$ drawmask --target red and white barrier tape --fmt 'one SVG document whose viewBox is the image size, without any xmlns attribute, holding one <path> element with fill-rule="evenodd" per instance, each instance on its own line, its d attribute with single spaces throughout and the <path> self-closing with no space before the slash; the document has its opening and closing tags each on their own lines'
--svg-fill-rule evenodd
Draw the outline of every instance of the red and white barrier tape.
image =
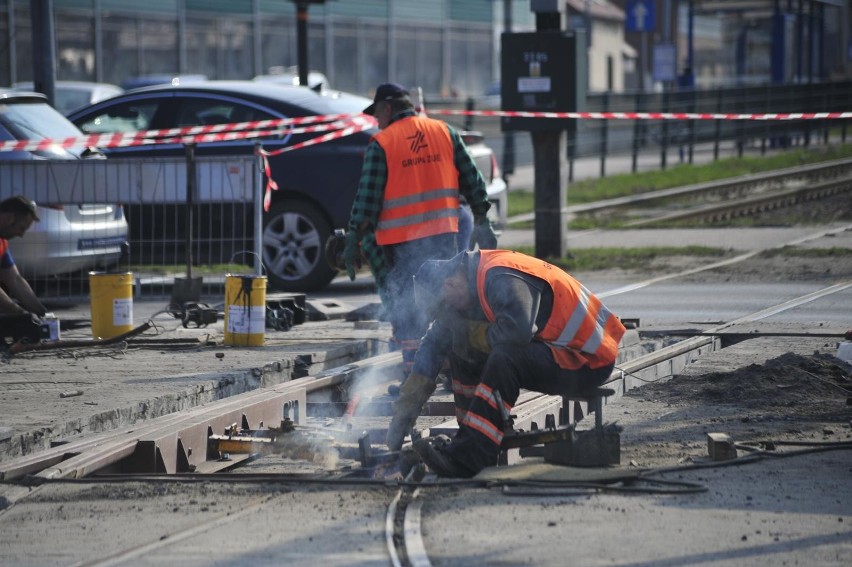
<svg viewBox="0 0 852 567">
<path fill-rule="evenodd" d="M 348 120 L 340 120 L 328 123 L 294 128 L 265 130 L 222 132 L 169 137 L 156 139 L 155 143 L 203 143 L 249 139 L 276 136 L 287 134 L 301 134 L 334 131 L 335 132 L 344 130 L 353 124 L 360 124 L 364 120 L 357 116 Z M 299 143 L 294 146 L 303 147 Z"/>
<path fill-rule="evenodd" d="M 108 148 L 158 144 L 199 143 L 241 140 L 289 134 L 329 132 L 323 135 L 272 151 L 259 150 L 267 180 L 263 209 L 268 211 L 271 201 L 271 192 L 279 188 L 272 178 L 268 157 L 337 139 L 375 127 L 376 123 L 373 117 L 361 114 L 335 114 L 331 115 L 302 117 L 143 131 L 130 133 L 98 134 L 60 139 L 0 141 L 0 151 L 37 151 L 55 147 L 97 147 Z M 830 120 L 852 118 L 852 112 L 776 113 L 676 113 L 646 112 L 539 112 L 484 110 L 459 110 L 439 109 L 431 111 L 432 115 L 565 119 L 663 120 L 746 120 L 763 121 Z M 425 114 L 425 107 L 418 110 Z"/>
<path fill-rule="evenodd" d="M 334 129 L 355 120 L 374 120 L 360 114 L 337 114 L 282 119 L 152 130 L 128 133 L 93 134 L 88 136 L 57 139 L 29 140 L 16 140 L 0 142 L 0 151 L 39 151 L 55 146 L 66 148 L 78 146 L 110 148 L 167 143 L 195 143 L 240 140 L 289 133 L 306 133 Z M 645 112 L 534 112 L 518 111 L 437 109 L 432 111 L 433 115 L 530 118 L 554 119 L 631 120 L 743 120 L 766 121 L 820 120 L 852 119 L 852 112 L 776 113 L 671 113 Z M 281 129 L 282 126 L 311 124 L 330 123 L 302 129 Z"/>
<path fill-rule="evenodd" d="M 72 137 L 61 139 L 23 140 L 0 142 L 0 151 L 39 151 L 55 146 L 66 148 L 71 147 L 95 147 L 108 148 L 170 143 L 193 143 L 212 142 L 245 139 L 290 133 L 296 134 L 343 128 L 354 120 L 364 119 L 362 114 L 337 114 L 335 115 L 315 116 L 198 126 L 179 128 L 151 130 L 128 133 L 92 134 L 84 137 Z M 321 122 L 328 123 L 298 128 L 281 128 L 293 125 L 315 124 Z"/>
<path fill-rule="evenodd" d="M 262 158 L 264 171 L 267 178 L 267 184 L 265 189 L 263 205 L 264 211 L 268 211 L 271 205 L 271 197 L 272 191 L 278 190 L 278 185 L 272 177 L 268 158 L 277 155 L 287 152 L 337 139 L 372 128 L 376 126 L 376 121 L 371 117 L 365 115 L 348 121 L 351 125 L 347 127 L 301 142 L 272 151 L 267 151 L 259 148 L 259 154 Z"/>
<path fill-rule="evenodd" d="M 659 112 L 539 112 L 484 110 L 458 110 L 441 109 L 431 111 L 431 114 L 496 117 L 539 118 L 605 119 L 648 120 L 745 120 L 768 121 L 809 120 L 842 119 L 852 118 L 852 112 L 780 113 L 681 113 Z"/>
</svg>

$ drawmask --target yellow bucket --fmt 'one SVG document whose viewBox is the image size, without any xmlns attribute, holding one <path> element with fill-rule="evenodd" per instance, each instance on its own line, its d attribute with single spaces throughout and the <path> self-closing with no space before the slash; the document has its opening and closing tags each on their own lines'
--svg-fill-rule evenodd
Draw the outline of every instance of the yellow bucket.
<svg viewBox="0 0 852 567">
<path fill-rule="evenodd" d="M 133 274 L 129 272 L 111 274 L 90 272 L 89 276 L 92 331 L 93 337 L 105 339 L 114 337 L 133 330 L 133 301 L 132 296 Z"/>
<path fill-rule="evenodd" d="M 266 307 L 266 290 L 267 278 L 263 276 L 233 275 L 227 274 L 226 278 L 225 291 L 224 344 L 234 346 L 263 346 L 264 342 Z"/>
</svg>

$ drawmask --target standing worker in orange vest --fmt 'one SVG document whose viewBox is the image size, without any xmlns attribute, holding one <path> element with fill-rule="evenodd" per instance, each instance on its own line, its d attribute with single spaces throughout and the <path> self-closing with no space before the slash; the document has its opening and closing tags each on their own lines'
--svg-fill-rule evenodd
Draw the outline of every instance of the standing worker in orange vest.
<svg viewBox="0 0 852 567">
<path fill-rule="evenodd" d="M 457 241 L 460 195 L 464 196 L 474 215 L 473 241 L 482 249 L 496 247 L 496 238 L 486 214 L 490 207 L 484 181 L 459 134 L 445 122 L 418 115 L 406 89 L 399 84 L 380 84 L 375 93 L 374 101 L 363 113 L 375 116 L 381 131 L 374 136 L 366 149 L 360 183 L 352 208 L 343 256 L 349 278 L 353 279 L 361 261 L 361 240 L 374 236 L 377 247 L 364 247 L 367 254 L 381 254 L 380 262 L 370 261 L 371 266 L 385 264 L 388 269 L 387 277 L 377 277 L 383 302 L 391 303 L 383 306 L 393 326 L 394 339 L 402 349 L 405 379 L 409 372 L 415 352 L 428 324 L 424 314 L 415 307 L 412 288 L 412 277 L 423 262 L 432 259 L 449 259 L 459 251 L 461 245 Z"/>
<path fill-rule="evenodd" d="M 415 423 L 421 409 L 435 389 L 434 378 L 446 356 L 450 359 L 458 432 L 449 444 L 441 445 L 431 438 L 416 440 L 412 448 L 426 465 L 439 476 L 471 477 L 487 466 L 496 465 L 504 432 L 505 419 L 516 402 L 521 388 L 554 395 L 575 393 L 602 385 L 610 377 L 625 327 L 586 287 L 561 269 L 536 258 L 504 249 L 463 252 L 449 260 L 425 262 L 414 276 L 414 287 L 418 307 L 436 316 L 416 353 L 412 374 L 402 386 L 386 441 L 390 450 L 398 450 Z"/>
</svg>

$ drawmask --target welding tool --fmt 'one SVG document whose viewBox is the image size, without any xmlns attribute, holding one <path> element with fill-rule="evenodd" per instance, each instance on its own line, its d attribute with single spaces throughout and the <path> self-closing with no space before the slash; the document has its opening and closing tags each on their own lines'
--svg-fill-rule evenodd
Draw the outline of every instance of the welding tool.
<svg viewBox="0 0 852 567">
<path fill-rule="evenodd" d="M 212 434 L 208 436 L 207 451 L 208 459 L 222 459 L 231 454 L 264 454 L 273 451 L 275 442 L 280 435 L 294 431 L 296 426 L 290 419 L 285 417 L 281 422 L 279 428 L 271 427 L 266 430 L 261 422 L 260 429 L 253 430 L 241 427 L 235 422 L 224 429 L 223 434 Z"/>
<path fill-rule="evenodd" d="M 295 314 L 290 308 L 284 307 L 271 308 L 267 306 L 265 324 L 266 328 L 270 328 L 279 331 L 289 331 L 295 323 Z"/>
<path fill-rule="evenodd" d="M 329 266 L 338 270 L 346 270 L 343 253 L 345 247 L 346 231 L 343 229 L 335 229 L 333 233 L 327 240 L 325 244 L 325 258 Z"/>
<path fill-rule="evenodd" d="M 218 319 L 218 314 L 217 310 L 204 303 L 188 302 L 182 303 L 171 303 L 168 307 L 168 313 L 177 319 L 180 319 L 184 328 L 189 328 L 190 324 L 198 328 L 205 327 L 209 324 L 215 324 Z"/>
<path fill-rule="evenodd" d="M 347 269 L 344 257 L 344 250 L 346 246 L 346 241 L 347 233 L 345 229 L 335 229 L 332 235 L 327 239 L 324 250 L 325 254 L 325 258 L 329 266 L 337 270 L 344 271 Z M 367 262 L 362 251 L 360 259 L 356 262 L 358 270 Z"/>
</svg>

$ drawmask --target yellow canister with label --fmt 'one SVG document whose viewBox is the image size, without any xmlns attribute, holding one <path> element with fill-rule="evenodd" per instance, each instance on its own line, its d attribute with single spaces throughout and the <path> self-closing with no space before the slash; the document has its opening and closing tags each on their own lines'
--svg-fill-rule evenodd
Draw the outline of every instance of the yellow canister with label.
<svg viewBox="0 0 852 567">
<path fill-rule="evenodd" d="M 266 305 L 266 296 L 267 278 L 263 276 L 235 275 L 227 274 L 225 288 L 224 344 L 232 346 L 263 346 L 265 337 Z"/>
<path fill-rule="evenodd" d="M 92 334 L 94 338 L 108 339 L 133 330 L 133 276 L 132 272 L 120 273 L 106 273 L 90 272 L 89 275 Z"/>
</svg>

